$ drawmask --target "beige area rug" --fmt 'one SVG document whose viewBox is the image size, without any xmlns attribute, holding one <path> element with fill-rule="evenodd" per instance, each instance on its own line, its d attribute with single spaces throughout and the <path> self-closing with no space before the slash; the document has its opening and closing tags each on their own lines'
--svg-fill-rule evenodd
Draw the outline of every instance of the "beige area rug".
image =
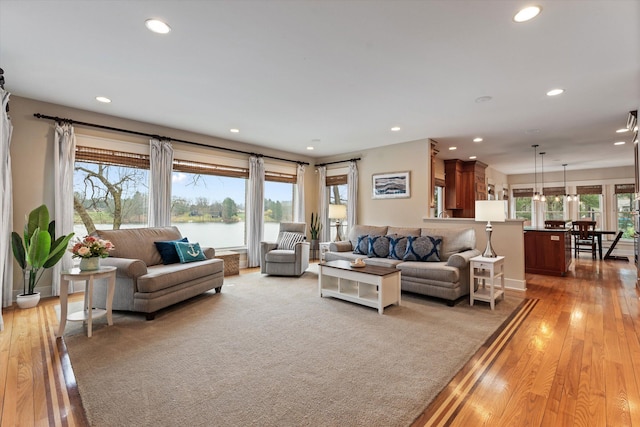
<svg viewBox="0 0 640 427">
<path fill-rule="evenodd" d="M 374 309 L 331 298 L 320 298 L 317 289 L 317 264 L 300 278 L 267 277 L 258 273 L 225 278 L 222 294 L 208 293 L 159 313 L 154 321 L 144 321 L 144 316 L 120 313 L 114 316 L 114 325 L 109 327 L 104 318 L 96 320 L 92 339 L 87 337 L 81 323 L 67 323 L 65 340 L 84 406 L 91 424 L 97 426 L 403 426 L 410 425 L 475 352 L 517 307 L 522 300 L 512 297 L 497 303 L 495 312 L 484 302 L 471 307 L 464 300 L 452 308 L 439 301 L 403 293 L 402 305 L 388 307 L 382 316 Z"/>
</svg>

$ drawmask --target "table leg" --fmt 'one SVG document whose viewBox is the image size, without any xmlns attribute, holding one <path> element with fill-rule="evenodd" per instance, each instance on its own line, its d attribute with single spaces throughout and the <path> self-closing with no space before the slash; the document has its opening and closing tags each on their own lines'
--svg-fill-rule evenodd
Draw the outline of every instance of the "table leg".
<svg viewBox="0 0 640 427">
<path fill-rule="evenodd" d="M 108 325 L 113 325 L 112 312 L 112 306 L 115 288 L 116 275 L 114 272 L 108 279 L 108 292 L 106 305 Z"/>
<path fill-rule="evenodd" d="M 598 233 L 597 236 L 598 245 L 599 257 L 602 261 L 603 258 L 602 243 L 602 234 Z"/>
<path fill-rule="evenodd" d="M 56 337 L 61 337 L 63 336 L 66 324 L 68 307 L 67 308 L 68 300 L 68 292 L 69 282 L 63 275 L 60 282 L 60 298 L 59 296 L 60 304 L 60 319 L 58 332 Z"/>
<path fill-rule="evenodd" d="M 92 321 L 93 319 L 92 308 L 93 284 L 94 278 L 92 274 L 88 281 L 88 289 L 85 290 L 85 297 L 88 302 L 88 306 L 86 310 L 87 320 L 87 331 L 88 337 L 92 337 Z"/>
</svg>

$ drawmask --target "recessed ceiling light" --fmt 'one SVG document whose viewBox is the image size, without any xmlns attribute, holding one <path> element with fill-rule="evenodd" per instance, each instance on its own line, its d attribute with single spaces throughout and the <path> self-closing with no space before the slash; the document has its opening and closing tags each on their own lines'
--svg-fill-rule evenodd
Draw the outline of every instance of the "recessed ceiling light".
<svg viewBox="0 0 640 427">
<path fill-rule="evenodd" d="M 532 128 L 534 129 L 529 129 L 525 130 L 525 133 L 528 134 L 536 134 L 540 132 L 540 129 Z"/>
<path fill-rule="evenodd" d="M 103 103 L 109 103 L 113 102 L 109 98 L 101 96 L 97 96 L 95 99 L 100 102 Z"/>
<path fill-rule="evenodd" d="M 389 130 L 396 132 L 401 130 L 401 128 L 397 126 L 393 127 Z"/>
<path fill-rule="evenodd" d="M 476 104 L 477 103 L 482 103 L 487 102 L 492 100 L 492 97 L 490 96 L 482 96 L 475 99 Z"/>
<path fill-rule="evenodd" d="M 519 23 L 528 21 L 534 18 L 541 12 L 542 8 L 539 6 L 530 6 L 519 10 L 513 18 L 514 21 Z"/>
<path fill-rule="evenodd" d="M 558 89 L 553 89 L 547 92 L 547 96 L 556 96 L 562 94 L 564 91 L 564 89 L 556 88 Z"/>
<path fill-rule="evenodd" d="M 307 146 L 306 149 L 312 151 L 310 150 L 314 150 L 314 147 L 312 146 Z"/>
<path fill-rule="evenodd" d="M 452 151 L 457 149 L 457 147 L 453 146 L 448 148 L 450 149 L 448 150 L 451 150 Z"/>
<path fill-rule="evenodd" d="M 619 142 L 615 142 L 614 145 L 624 145 L 625 143 L 625 141 L 617 141 Z"/>
<path fill-rule="evenodd" d="M 155 19 L 147 19 L 145 22 L 145 26 L 151 31 L 155 33 L 161 34 L 165 34 L 170 33 L 171 29 L 169 25 L 159 20 Z"/>
<path fill-rule="evenodd" d="M 622 128 L 617 130 L 616 129 L 616 133 L 624 133 L 629 131 L 629 129 L 627 128 Z"/>
<path fill-rule="evenodd" d="M 483 138 L 479 137 L 477 137 L 473 139 L 473 142 L 477 142 L 476 143 L 484 141 L 483 140 Z"/>
<path fill-rule="evenodd" d="M 468 158 L 472 160 L 477 159 L 477 156 L 471 156 Z"/>
<path fill-rule="evenodd" d="M 239 129 L 233 128 L 229 130 L 231 131 L 229 132 L 235 133 L 239 133 Z"/>
</svg>

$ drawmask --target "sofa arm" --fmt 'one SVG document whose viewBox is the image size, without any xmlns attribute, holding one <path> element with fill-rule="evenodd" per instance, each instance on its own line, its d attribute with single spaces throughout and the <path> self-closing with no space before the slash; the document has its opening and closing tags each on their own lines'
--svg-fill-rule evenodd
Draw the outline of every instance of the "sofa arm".
<svg viewBox="0 0 640 427">
<path fill-rule="evenodd" d="M 102 266 L 113 266 L 117 267 L 116 275 L 122 277 L 128 277 L 134 279 L 136 279 L 141 276 L 147 274 L 147 265 L 142 260 L 136 259 L 110 257 L 100 260 Z"/>
<path fill-rule="evenodd" d="M 447 266 L 451 266 L 459 268 L 465 268 L 469 265 L 470 259 L 481 254 L 480 250 L 473 249 L 451 255 L 447 261 Z"/>
<path fill-rule="evenodd" d="M 210 247 L 201 247 L 202 250 L 204 254 L 207 259 L 211 259 L 215 258 L 215 249 Z"/>
<path fill-rule="evenodd" d="M 332 252 L 349 252 L 353 251 L 353 249 L 350 241 L 339 241 L 337 242 L 331 242 L 329 246 L 329 250 Z"/>
</svg>

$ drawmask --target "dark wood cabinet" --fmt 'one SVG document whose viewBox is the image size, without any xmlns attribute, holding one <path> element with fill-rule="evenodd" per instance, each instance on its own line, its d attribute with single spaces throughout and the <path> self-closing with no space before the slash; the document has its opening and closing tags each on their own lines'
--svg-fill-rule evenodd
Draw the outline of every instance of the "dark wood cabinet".
<svg viewBox="0 0 640 427">
<path fill-rule="evenodd" d="M 525 262 L 525 272 L 530 273 L 561 276 L 565 275 L 569 268 L 571 263 L 571 232 L 567 229 L 536 229 L 536 230 L 524 230 Z"/>
<path fill-rule="evenodd" d="M 452 216 L 456 218 L 475 218 L 475 200 L 487 200 L 487 192 L 485 180 L 485 170 L 487 165 L 478 161 L 462 161 L 458 159 L 445 160 L 445 208 L 452 211 Z"/>
</svg>

